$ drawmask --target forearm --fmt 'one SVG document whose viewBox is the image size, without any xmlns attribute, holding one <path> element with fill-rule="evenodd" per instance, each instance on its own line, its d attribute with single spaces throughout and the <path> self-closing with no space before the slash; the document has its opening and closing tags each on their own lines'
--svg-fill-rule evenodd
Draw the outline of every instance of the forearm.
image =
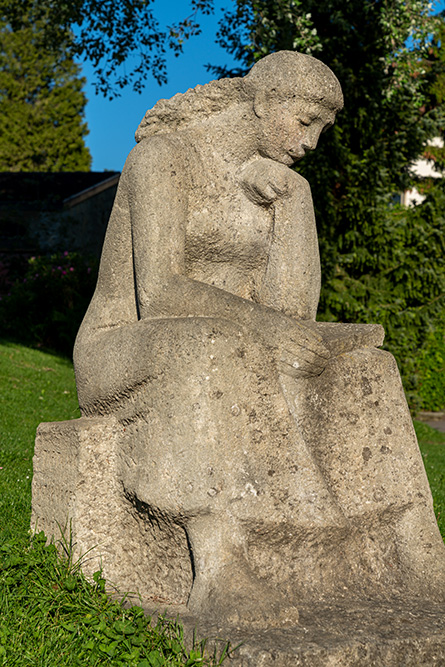
<svg viewBox="0 0 445 667">
<path fill-rule="evenodd" d="M 322 337 L 315 332 L 307 329 L 304 323 L 268 306 L 252 302 L 221 289 L 193 280 L 181 275 L 171 277 L 161 290 L 152 295 L 149 303 L 140 302 L 140 313 L 142 319 L 176 318 L 199 317 L 224 319 L 237 323 L 251 332 L 256 338 L 269 347 L 276 349 L 279 357 L 285 347 L 295 351 L 295 345 L 300 349 L 307 349 L 313 354 L 325 357 L 326 350 L 322 344 Z"/>
<path fill-rule="evenodd" d="M 274 229 L 265 276 L 259 292 L 259 298 L 261 302 L 296 318 L 306 320 L 315 319 L 319 300 L 321 281 L 321 274 L 317 233 L 310 190 L 301 188 L 286 199 L 277 200 L 274 205 Z"/>
<path fill-rule="evenodd" d="M 316 225 L 311 192 L 309 184 L 302 176 L 285 166 L 268 159 L 260 159 L 248 164 L 241 174 L 241 183 L 247 197 L 257 205 L 270 207 L 273 215 L 273 225 L 266 269 L 262 282 L 258 290 L 258 298 L 261 303 L 298 319 L 306 320 L 315 319 L 320 292 L 321 274 Z"/>
<path fill-rule="evenodd" d="M 163 318 L 192 317 L 206 317 L 227 319 L 258 332 L 269 326 L 275 321 L 285 321 L 291 324 L 292 320 L 283 314 L 270 307 L 259 304 L 243 298 L 224 290 L 190 278 L 182 275 L 174 275 L 166 279 L 162 285 L 158 285 L 149 293 L 139 293 L 139 308 L 141 319 L 146 320 Z"/>
</svg>

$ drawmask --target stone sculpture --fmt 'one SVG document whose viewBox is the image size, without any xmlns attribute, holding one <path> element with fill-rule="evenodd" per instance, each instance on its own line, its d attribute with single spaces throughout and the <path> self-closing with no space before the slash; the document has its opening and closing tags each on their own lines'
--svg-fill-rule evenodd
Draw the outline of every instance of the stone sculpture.
<svg viewBox="0 0 445 667">
<path fill-rule="evenodd" d="M 213 82 L 160 102 L 147 113 L 136 133 L 137 142 L 123 170 L 104 245 L 97 288 L 77 338 L 74 354 L 81 420 L 41 426 L 36 442 L 33 518 L 50 533 L 71 517 L 79 550 L 98 546 L 105 575 L 122 590 L 138 590 L 147 606 L 169 605 L 225 627 L 266 628 L 296 626 L 300 609 L 315 601 L 340 600 L 352 605 L 367 599 L 419 598 L 443 603 L 445 595 L 444 547 L 433 514 L 431 497 L 395 360 L 379 348 L 384 331 L 377 325 L 315 323 L 320 287 L 320 265 L 310 184 L 289 167 L 315 147 L 321 133 L 332 125 L 343 103 L 341 89 L 333 73 L 316 58 L 292 52 L 279 52 L 263 59 L 243 78 Z"/>
</svg>

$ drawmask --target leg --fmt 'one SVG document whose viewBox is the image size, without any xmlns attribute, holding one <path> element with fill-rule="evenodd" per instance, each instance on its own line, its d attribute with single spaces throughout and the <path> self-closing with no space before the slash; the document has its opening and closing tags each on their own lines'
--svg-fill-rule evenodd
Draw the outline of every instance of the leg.
<svg viewBox="0 0 445 667">
<path fill-rule="evenodd" d="M 255 343 L 247 333 L 234 323 L 222 320 L 191 319 L 171 321 L 157 340 L 156 357 L 165 361 L 162 370 L 133 392 L 119 414 L 119 419 L 126 429 L 126 448 L 122 456 L 122 479 L 127 494 L 148 506 L 152 514 L 184 526 L 188 534 L 195 567 L 195 577 L 189 604 L 194 610 L 231 620 L 236 599 L 245 619 L 258 615 L 266 624 L 280 623 L 296 616 L 296 612 L 282 614 L 285 607 L 280 593 L 271 591 L 269 585 L 254 574 L 256 563 L 247 554 L 248 535 L 260 532 L 264 541 L 279 527 L 286 536 L 285 525 L 297 525 L 302 531 L 331 529 L 344 523 L 344 519 L 309 453 L 289 413 L 270 352 Z M 287 563 L 282 562 L 277 590 L 288 576 Z"/>
<path fill-rule="evenodd" d="M 361 348 L 336 357 L 320 377 L 302 381 L 297 392 L 293 390 L 293 413 L 329 486 L 352 526 L 361 531 L 364 545 L 360 558 L 365 560 L 374 576 L 399 588 L 435 598 L 443 594 L 445 574 L 445 549 L 436 524 L 429 487 L 395 360 L 386 352 L 372 348 Z"/>
<path fill-rule="evenodd" d="M 247 536 L 240 523 L 228 511 L 217 515 L 198 517 L 189 521 L 187 529 L 193 557 L 194 573 L 194 582 L 187 605 L 190 611 L 203 618 L 212 619 L 224 626 L 246 626 L 252 629 L 263 629 L 276 626 L 292 626 L 298 622 L 298 609 L 285 596 L 282 592 L 255 574 L 248 560 L 247 545 Z"/>
</svg>

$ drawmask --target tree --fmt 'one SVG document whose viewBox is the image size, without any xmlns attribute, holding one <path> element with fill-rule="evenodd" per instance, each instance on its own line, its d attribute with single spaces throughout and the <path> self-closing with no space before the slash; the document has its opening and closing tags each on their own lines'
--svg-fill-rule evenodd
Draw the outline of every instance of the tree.
<svg viewBox="0 0 445 667">
<path fill-rule="evenodd" d="M 117 95 L 120 88 L 132 84 L 134 89 L 141 92 L 145 81 L 150 74 L 161 84 L 167 81 L 165 54 L 167 49 L 172 49 L 177 56 L 182 50 L 183 41 L 201 31 L 197 18 L 199 14 L 210 14 L 213 10 L 213 0 L 191 0 L 191 15 L 162 30 L 151 8 L 152 0 L 53 0 L 0 0 L 0 17 L 10 25 L 15 32 L 28 22 L 41 25 L 43 43 L 46 49 L 55 52 L 62 46 L 75 58 L 82 58 L 91 61 L 96 73 L 95 90 L 111 98 Z"/>
<path fill-rule="evenodd" d="M 428 48 L 427 54 L 423 61 L 423 65 L 426 91 L 425 96 L 425 102 L 422 108 L 423 114 L 428 112 L 434 114 L 439 131 L 437 135 L 444 138 L 445 134 L 445 50 L 443 47 L 445 40 L 445 11 L 441 16 L 430 44 Z M 445 173 L 445 147 L 435 146 L 427 146 L 423 154 L 425 158 L 433 160 L 436 167 L 441 173 Z"/>
<path fill-rule="evenodd" d="M 335 191 L 335 200 L 348 199 L 344 170 L 353 163 L 357 173 L 346 181 L 361 179 L 360 190 L 371 193 L 371 200 L 375 202 L 375 190 L 386 189 L 389 194 L 410 185 L 410 165 L 419 155 L 426 140 L 438 131 L 431 116 L 420 112 L 425 99 L 426 80 L 422 75 L 423 64 L 421 58 L 427 54 L 430 32 L 438 27 L 437 20 L 428 15 L 429 3 L 425 0 L 349 0 L 236 0 L 234 9 L 227 11 L 220 23 L 218 41 L 240 61 L 241 67 L 233 72 L 222 66 L 210 68 L 218 75 L 231 75 L 245 72 L 259 59 L 271 52 L 283 49 L 297 50 L 314 55 L 330 66 L 339 78 L 345 97 L 345 108 L 337 120 L 336 129 L 328 134 L 315 155 L 311 156 L 312 170 L 306 159 L 301 168 L 308 172 L 325 172 L 331 182 L 328 187 L 317 188 L 318 193 Z M 410 37 L 415 48 L 408 49 L 405 44 Z M 321 173 L 312 174 L 319 182 Z"/>
<path fill-rule="evenodd" d="M 61 45 L 56 52 L 49 52 L 42 47 L 41 38 L 42 29 L 40 25 L 23 24 L 15 33 L 6 22 L 0 22 L 0 171 L 86 171 L 90 168 L 91 157 L 84 143 L 87 128 L 83 118 L 86 99 L 82 89 L 85 80 L 79 77 L 79 68 Z"/>
<path fill-rule="evenodd" d="M 407 210 L 393 204 L 395 194 L 409 188 L 415 181 L 411 165 L 424 152 L 428 139 L 439 135 L 444 128 L 443 79 L 443 56 L 440 48 L 443 35 L 443 20 L 429 15 L 429 3 L 423 0 L 237 0 L 221 21 L 218 39 L 240 62 L 240 68 L 231 72 L 224 67 L 212 67 L 218 75 L 241 74 L 267 53 L 283 49 L 296 49 L 317 56 L 334 70 L 343 88 L 345 105 L 333 129 L 321 138 L 317 150 L 296 167 L 308 178 L 312 188 L 319 232 L 323 271 L 323 286 L 320 308 L 320 319 L 351 321 L 376 321 L 384 324 L 387 334 L 387 346 L 396 356 L 402 367 L 405 383 L 415 406 L 423 371 L 419 366 L 420 350 L 427 344 L 432 328 L 437 330 L 444 304 L 445 278 L 443 253 L 445 189 L 443 179 L 436 179 L 425 202 L 414 210 Z"/>
<path fill-rule="evenodd" d="M 387 330 L 388 345 L 404 363 L 410 387 L 415 387 L 417 350 L 422 347 L 443 303 L 444 273 L 440 244 L 443 237 L 443 218 L 439 212 L 444 201 L 443 183 L 436 183 L 419 211 L 404 211 L 393 206 L 394 195 L 415 183 L 411 167 L 430 139 L 443 131 L 443 94 L 438 83 L 442 68 L 440 18 L 431 18 L 429 0 L 234 0 L 221 21 L 218 39 L 241 63 L 237 70 L 228 71 L 226 67 L 212 67 L 216 75 L 239 75 L 265 54 L 281 49 L 294 49 L 315 55 L 335 70 L 345 94 L 345 107 L 332 131 L 324 135 L 316 152 L 305 159 L 299 168 L 311 183 L 318 223 L 324 276 L 320 315 L 327 319 L 382 321 Z M 98 90 L 111 97 L 118 88 L 130 83 L 139 91 L 150 73 L 159 83 L 166 80 L 165 54 L 168 47 L 180 54 L 184 40 L 199 32 L 199 14 L 213 11 L 213 0 L 191 0 L 191 15 L 162 31 L 152 10 L 151 0 L 0 0 L 3 18 L 17 32 L 23 24 L 23 15 L 42 27 L 42 39 L 46 49 L 56 51 L 62 43 L 71 54 L 89 59 L 95 68 Z M 133 66 L 123 67 L 135 53 L 139 55 Z"/>
</svg>

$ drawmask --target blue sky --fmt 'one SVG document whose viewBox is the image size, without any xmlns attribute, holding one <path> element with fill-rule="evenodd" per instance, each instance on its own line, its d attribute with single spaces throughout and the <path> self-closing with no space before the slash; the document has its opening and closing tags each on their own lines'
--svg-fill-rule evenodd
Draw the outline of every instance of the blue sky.
<svg viewBox="0 0 445 667">
<path fill-rule="evenodd" d="M 179 92 L 184 92 L 189 88 L 206 83 L 214 77 L 205 69 L 205 64 L 230 64 L 231 59 L 228 53 L 214 43 L 222 7 L 231 6 L 230 0 L 215 0 L 216 11 L 214 15 L 209 17 L 201 17 L 202 34 L 189 40 L 185 45 L 184 53 L 176 58 L 171 53 L 167 55 L 168 84 L 159 86 L 153 78 L 148 79 L 144 91 L 140 94 L 124 89 L 120 98 L 110 101 L 95 93 L 92 83 L 94 79 L 92 67 L 87 64 L 82 65 L 83 73 L 87 80 L 85 90 L 88 100 L 86 111 L 86 119 L 89 131 L 86 141 L 93 159 L 92 170 L 96 171 L 111 170 L 121 170 L 128 154 L 135 144 L 134 133 L 146 110 L 150 108 L 161 98 L 168 98 Z M 191 14 L 189 0 L 154 0 L 154 11 L 161 25 L 169 25 Z"/>
<path fill-rule="evenodd" d="M 88 100 L 85 117 L 90 131 L 86 141 L 93 159 L 92 170 L 97 171 L 110 170 L 121 171 L 128 154 L 135 144 L 134 133 L 146 110 L 152 107 L 158 99 L 170 97 L 197 85 L 207 83 L 213 76 L 204 68 L 207 63 L 229 65 L 233 63 L 229 54 L 215 43 L 215 37 L 222 8 L 233 5 L 231 0 L 215 0 L 216 13 L 208 17 L 201 17 L 202 33 L 185 44 L 184 53 L 177 58 L 171 54 L 167 54 L 168 81 L 166 85 L 160 86 L 152 79 L 148 79 L 144 90 L 141 95 L 124 89 L 120 98 L 110 101 L 95 93 L 92 83 L 94 79 L 92 67 L 87 64 L 83 64 L 83 73 L 87 80 L 85 90 Z M 161 25 L 169 25 L 190 14 L 190 0 L 155 0 L 153 5 L 155 13 Z M 445 0 L 437 0 L 433 11 L 437 12 L 445 7 Z"/>
</svg>

